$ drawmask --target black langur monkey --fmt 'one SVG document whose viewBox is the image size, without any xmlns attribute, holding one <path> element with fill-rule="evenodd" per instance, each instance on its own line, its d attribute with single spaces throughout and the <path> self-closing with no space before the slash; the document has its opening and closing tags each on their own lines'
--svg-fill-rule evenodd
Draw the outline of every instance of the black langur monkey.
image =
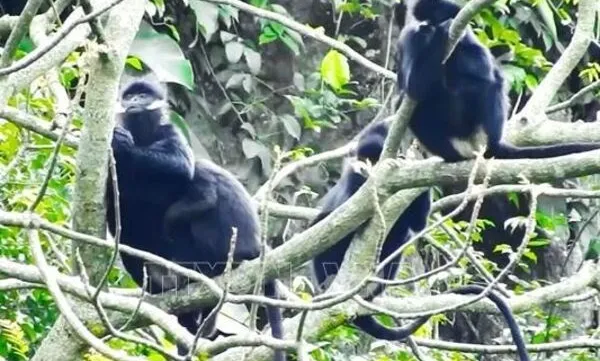
<svg viewBox="0 0 600 361">
<path fill-rule="evenodd" d="M 164 229 L 169 243 L 175 242 L 181 239 L 191 240 L 187 247 L 172 248 L 173 257 L 180 261 L 193 263 L 196 270 L 210 277 L 218 276 L 224 272 L 233 233 L 232 228 L 237 228 L 237 235 L 233 258 L 235 267 L 245 260 L 251 260 L 260 256 L 260 224 L 256 207 L 250 195 L 238 180 L 231 173 L 208 160 L 200 160 L 195 163 L 193 179 L 185 189 L 184 195 L 167 210 L 164 220 Z M 271 328 L 272 337 L 283 339 L 282 315 L 278 307 L 266 306 L 267 317 Z M 266 280 L 264 284 L 264 295 L 274 298 L 278 298 L 275 280 Z M 193 312 L 181 323 L 188 328 L 195 327 L 199 312 Z M 285 351 L 276 350 L 274 361 L 286 361 Z M 203 319 L 211 312 L 213 308 L 209 308 L 201 310 Z"/>
<path fill-rule="evenodd" d="M 183 137 L 174 126 L 163 119 L 163 111 L 166 105 L 164 90 L 155 84 L 140 79 L 129 84 L 123 89 L 118 104 L 118 114 L 111 144 L 116 163 L 121 223 L 121 239 L 123 243 L 168 258 L 173 247 L 166 243 L 162 225 L 167 208 L 182 196 L 182 189 L 192 181 L 194 169 L 194 159 L 192 151 Z M 144 260 L 122 253 L 124 265 L 135 281 L 142 285 Z M 110 176 L 107 183 L 107 221 L 110 233 L 115 236 L 115 200 L 112 180 Z M 163 280 L 153 277 L 154 267 L 148 264 L 150 292 L 162 292 Z"/>
<path fill-rule="evenodd" d="M 418 233 L 425 227 L 431 204 L 429 191 L 425 191 L 414 200 L 400 216 L 387 235 L 381 250 L 380 261 L 388 257 L 408 240 L 409 232 Z M 349 199 L 366 181 L 365 175 L 349 166 L 345 170 L 337 184 L 325 195 L 321 213 L 312 221 L 311 225 L 320 221 Z M 316 279 L 320 288 L 324 284 L 328 277 L 336 275 L 344 259 L 345 254 L 356 231 L 351 233 L 322 253 L 316 256 L 312 263 Z M 409 336 L 427 321 L 430 317 L 422 317 L 406 326 L 393 328 L 382 325 L 372 315 L 356 317 L 353 322 L 358 327 L 365 332 L 378 339 L 395 340 L 402 340 Z M 388 130 L 388 123 L 381 121 L 370 125 L 364 130 L 359 138 L 356 154 L 358 159 L 368 160 L 372 163 L 376 163 L 379 159 Z M 515 320 L 511 310 L 503 299 L 493 291 L 487 294 L 487 298 L 495 304 L 504 316 L 510 329 L 521 361 L 529 361 L 529 357 L 518 325 Z M 395 279 L 399 265 L 399 257 L 384 267 L 382 278 L 389 279 Z M 485 288 L 475 285 L 467 285 L 450 291 L 459 294 L 474 294 L 481 293 Z M 371 299 L 384 291 L 384 285 L 379 284 L 370 293 L 367 298 Z"/>
<path fill-rule="evenodd" d="M 416 233 L 425 227 L 430 206 L 430 199 L 429 192 L 427 191 L 414 200 L 400 217 L 390 231 L 382 248 L 380 260 L 385 259 L 405 242 L 410 227 Z M 339 180 L 327 193 L 322 199 L 321 213 L 311 222 L 311 226 L 319 222 L 344 203 L 366 182 L 367 178 L 361 170 L 355 168 L 354 164 L 347 164 Z M 356 231 L 351 233 L 322 253 L 316 256 L 313 262 L 313 268 L 319 287 L 323 286 L 328 277 L 336 275 Z M 356 153 L 356 157 L 360 160 L 369 160 L 373 165 L 378 161 L 388 129 L 388 124 L 382 121 L 367 126 L 359 138 Z M 390 279 L 396 277 L 398 262 L 394 261 L 385 266 L 384 277 Z M 377 287 L 377 290 L 373 292 L 375 296 L 383 291 L 383 287 Z"/>
<path fill-rule="evenodd" d="M 195 162 L 192 151 L 179 131 L 163 117 L 166 104 L 164 91 L 157 85 L 143 80 L 136 80 L 127 85 L 121 94 L 119 116 L 113 134 L 112 147 L 116 162 L 121 222 L 121 239 L 124 244 L 156 254 L 186 267 L 198 270 L 211 278 L 223 272 L 230 243 L 232 227 L 239 228 L 235 256 L 236 261 L 256 258 L 259 253 L 259 225 L 257 213 L 249 196 L 241 184 L 231 175 L 217 166 L 201 161 Z M 174 276 L 158 265 L 144 264 L 144 260 L 122 253 L 122 259 L 127 270 L 138 284 L 143 284 L 143 266 L 147 267 L 149 279 L 149 293 L 157 293 L 184 286 L 189 282 L 181 277 Z M 193 333 L 197 332 L 199 315 L 208 315 L 212 308 L 178 314 L 179 322 Z M 107 184 L 107 221 L 110 233 L 114 236 L 116 224 L 113 186 L 110 177 Z M 267 312 L 274 337 L 282 338 L 281 314 L 275 307 Z M 266 282 L 265 294 L 275 295 L 274 282 Z M 201 336 L 213 337 L 214 325 L 212 321 Z M 278 351 L 276 361 L 285 361 L 285 354 Z M 180 214 L 191 207 L 191 214 Z"/>
<path fill-rule="evenodd" d="M 467 29 L 446 63 L 442 64 L 446 49 L 451 21 L 461 8 L 449 0 L 415 0 L 407 6 L 417 21 L 406 21 L 397 43 L 396 61 L 398 84 L 417 104 L 409 124 L 410 129 L 427 150 L 449 162 L 454 162 L 472 158 L 480 145 L 487 145 L 486 156 L 504 159 L 553 157 L 600 148 L 600 144 L 580 143 L 530 147 L 516 147 L 502 141 L 503 126 L 508 114 L 508 101 L 504 77 L 489 50 L 480 43 L 471 30 Z"/>
<path fill-rule="evenodd" d="M 379 260 L 384 260 L 406 242 L 410 231 L 419 232 L 425 227 L 431 204 L 429 191 L 425 191 L 414 200 L 397 220 L 390 230 L 383 244 Z M 322 209 L 319 215 L 311 222 L 311 226 L 319 222 L 349 199 L 366 181 L 366 177 L 360 169 L 356 169 L 353 164 L 348 164 L 338 182 L 327 192 L 322 201 Z M 319 288 L 323 288 L 328 278 L 336 275 L 344 259 L 345 254 L 356 232 L 354 231 L 314 258 L 312 262 L 313 269 Z M 374 165 L 379 159 L 388 130 L 388 125 L 384 120 L 370 125 L 362 132 L 359 138 L 356 153 L 356 157 L 360 160 L 368 160 Z M 354 319 L 354 324 L 359 328 L 377 338 L 394 340 L 408 337 L 418 326 L 412 329 L 403 336 L 394 335 L 387 337 L 388 329 L 371 316 L 360 316 Z M 386 279 L 395 279 L 398 270 L 400 257 L 386 265 L 381 276 Z M 371 290 L 368 298 L 374 297 L 383 292 L 384 286 L 380 284 Z"/>
</svg>

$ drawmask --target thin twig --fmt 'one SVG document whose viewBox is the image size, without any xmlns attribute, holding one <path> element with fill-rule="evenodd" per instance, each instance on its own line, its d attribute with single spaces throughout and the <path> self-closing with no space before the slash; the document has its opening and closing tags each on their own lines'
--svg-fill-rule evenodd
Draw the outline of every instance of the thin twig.
<svg viewBox="0 0 600 361">
<path fill-rule="evenodd" d="M 46 54 L 70 33 L 73 29 L 82 24 L 86 23 L 99 16 L 100 16 L 124 0 L 113 0 L 109 5 L 88 15 L 76 20 L 65 27 L 62 27 L 50 41 L 42 46 L 34 50 L 22 59 L 7 67 L 0 68 L 0 76 L 7 75 L 25 68 L 32 64 Z"/>
<path fill-rule="evenodd" d="M 28 149 L 28 140 L 25 139 L 22 143 L 14 157 L 4 169 L 4 173 L 0 175 L 0 187 L 5 186 L 8 181 L 11 171 L 17 167 L 22 159 L 26 153 Z"/>
<path fill-rule="evenodd" d="M 29 244 L 34 261 L 46 285 L 48 290 L 52 296 L 58 309 L 69 325 L 74 332 L 89 345 L 104 356 L 117 361 L 144 361 L 144 358 L 129 356 L 123 352 L 112 349 L 106 345 L 89 331 L 71 308 L 67 299 L 58 285 L 54 270 L 47 263 L 39 241 L 38 235 L 36 230 L 28 230 Z"/>
<path fill-rule="evenodd" d="M 100 23 L 99 18 L 95 17 L 90 20 L 90 26 L 93 32 L 96 36 L 99 44 L 105 44 L 106 42 L 104 31 Z M 89 0 L 79 0 L 85 14 L 88 15 L 93 13 L 93 8 Z"/>
<path fill-rule="evenodd" d="M 67 256 L 59 249 L 54 238 L 53 234 L 47 231 L 42 231 L 47 240 L 47 242 L 55 256 L 60 265 L 64 268 L 66 272 L 71 273 L 71 268 L 69 264 L 69 260 Z"/>
<path fill-rule="evenodd" d="M 598 89 L 600 89 L 600 80 L 594 82 L 581 89 L 566 101 L 555 104 L 546 108 L 546 114 L 550 114 L 567 108 L 578 103 L 578 101 L 582 99 L 585 95 Z"/>
<path fill-rule="evenodd" d="M 113 236 L 114 244 L 110 260 L 98 284 L 95 292 L 93 296 L 93 300 L 97 299 L 100 292 L 104 287 L 118 257 L 119 253 L 121 233 L 122 229 L 121 225 L 120 196 L 118 185 L 118 177 L 115 158 L 112 149 L 108 150 L 109 168 L 109 174 L 112 179 L 111 179 L 114 201 L 115 233 L 114 238 Z"/>
<path fill-rule="evenodd" d="M 15 26 L 11 32 L 2 51 L 0 61 L 0 68 L 4 67 L 10 64 L 12 57 L 20 42 L 27 32 L 30 24 L 44 0 L 28 0 L 23 9 Z"/>
<path fill-rule="evenodd" d="M 129 325 L 133 323 L 136 318 L 145 299 L 146 291 L 148 287 L 149 279 L 146 265 L 144 265 L 142 271 L 143 269 L 143 278 L 141 290 L 141 295 L 139 296 L 139 300 L 138 304 L 135 309 L 131 314 L 129 318 L 123 324 L 118 330 L 121 331 L 128 329 Z"/>
<path fill-rule="evenodd" d="M 47 190 L 55 168 L 57 164 L 60 151 L 63 143 L 69 132 L 69 129 L 73 119 L 74 112 L 72 110 L 67 116 L 67 118 L 63 125 L 60 135 L 54 147 L 54 149 L 50 158 L 50 164 L 47 171 L 41 186 L 34 201 L 28 208 L 28 212 L 34 212 L 43 199 Z M 84 91 L 84 81 L 81 81 L 78 85 L 73 99 L 71 103 L 73 107 L 78 106 Z M 82 75 L 82 79 L 85 79 L 85 75 Z"/>
<path fill-rule="evenodd" d="M 183 357 L 178 356 L 173 354 L 157 344 L 156 344 L 145 339 L 127 334 L 115 328 L 112 324 L 104 308 L 98 298 L 94 296 L 93 292 L 85 266 L 79 252 L 79 248 L 77 248 L 75 252 L 75 258 L 77 262 L 80 273 L 79 274 L 81 280 L 84 285 L 89 298 L 103 324 L 108 330 L 111 336 L 133 343 L 142 345 L 156 351 L 167 358 L 179 361 L 184 361 Z M 96 292 L 100 288 L 96 288 Z"/>
<path fill-rule="evenodd" d="M 188 353 L 185 357 L 185 361 L 192 361 L 194 356 L 195 355 L 199 340 L 208 325 L 211 325 L 218 315 L 225 303 L 230 287 L 230 274 L 233 267 L 235 251 L 238 238 L 238 230 L 236 227 L 232 227 L 232 234 L 230 240 L 229 248 L 226 265 L 224 271 L 225 284 L 223 293 L 219 301 L 199 327 L 195 335 L 193 343 Z"/>
<path fill-rule="evenodd" d="M 299 23 L 281 14 L 271 11 L 253 6 L 238 0 L 207 0 L 207 2 L 229 5 L 259 17 L 275 21 L 301 34 L 326 44 L 343 53 L 349 58 L 355 61 L 365 67 L 375 72 L 395 81 L 396 77 L 395 73 L 380 66 L 372 62 L 358 53 L 349 46 L 341 42 L 335 40 L 327 36 L 321 32 L 308 26 Z"/>
</svg>

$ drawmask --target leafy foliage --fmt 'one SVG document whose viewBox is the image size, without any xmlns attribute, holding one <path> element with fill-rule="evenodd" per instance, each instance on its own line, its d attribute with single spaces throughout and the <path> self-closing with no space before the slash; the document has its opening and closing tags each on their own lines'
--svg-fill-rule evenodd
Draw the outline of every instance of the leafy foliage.
<svg viewBox="0 0 600 361">
<path fill-rule="evenodd" d="M 155 72 L 160 81 L 177 83 L 185 86 L 191 90 L 194 86 L 194 81 L 193 72 L 190 63 L 184 56 L 176 42 L 167 35 L 156 32 L 148 23 L 142 22 L 138 33 L 131 46 L 130 54 L 139 58 Z"/>
<path fill-rule="evenodd" d="M 150 69 L 163 81 L 172 84 L 174 109 L 169 116 L 191 143 L 202 141 L 223 165 L 244 164 L 237 171 L 241 178 L 262 180 L 271 175 L 273 159 L 280 156 L 286 161 L 299 159 L 344 142 L 381 109 L 392 108 L 383 101 L 391 85 L 353 63 L 342 53 L 304 40 L 297 32 L 275 21 L 251 17 L 230 6 L 199 0 L 189 0 L 184 10 L 193 14 L 193 24 L 187 24 L 185 14 L 174 13 L 164 0 L 152 0 L 147 3 L 147 21 L 143 22 L 130 51 L 127 66 L 141 72 Z M 487 47 L 508 46 L 514 55 L 513 59 L 502 64 L 513 97 L 531 94 L 568 42 L 575 17 L 574 1 L 518 0 L 498 2 L 475 17 L 473 24 L 477 36 Z M 6 120 L 0 120 L 0 197 L 4 211 L 25 211 L 35 200 L 47 171 L 55 143 Z M 47 291 L 36 290 L 0 292 L 0 361 L 28 360 L 59 315 Z M 356 29 L 389 14 L 389 8 L 379 1 L 335 0 L 324 25 L 311 17 L 309 23 L 382 64 L 388 64 L 390 53 L 381 43 L 373 49 L 374 39 L 382 35 Z M 349 360 L 349 354 L 360 354 L 364 360 L 417 360 L 406 345 L 380 342 L 367 347 L 363 335 L 352 326 L 342 326 L 323 335 L 313 345 L 310 354 L 314 361 Z M 72 186 L 75 174 L 75 150 L 61 147 L 59 161 L 37 213 L 55 224 L 69 226 L 71 217 Z M 524 275 L 533 274 L 550 242 L 547 235 L 554 236 L 575 223 L 561 211 L 544 210 L 536 214 L 537 225 L 546 233 L 534 233 L 517 268 Z M 498 226 L 485 219 L 478 219 L 469 235 L 469 223 L 447 220 L 444 225 L 454 232 L 456 238 L 436 229 L 430 236 L 445 250 L 457 255 L 468 241 L 480 246 L 484 241 L 483 232 L 493 226 L 516 230 L 523 228 L 524 217 L 515 217 Z M 275 194 L 275 198 L 293 205 L 315 206 L 316 190 L 331 186 L 337 173 L 324 165 L 288 181 Z M 562 339 L 576 327 L 565 315 L 537 309 L 519 316 L 529 342 L 538 343 Z M 56 116 L 56 100 L 42 79 L 11 98 L 9 104 L 43 119 L 49 127 Z M 451 267 L 418 283 L 417 287 L 444 290 L 475 281 L 471 262 L 464 258 Z M 0 227 L 0 257 L 31 264 L 30 252 L 24 233 L 14 227 Z M 69 55 L 60 68 L 60 83 L 71 94 L 84 75 L 86 47 Z M 53 266 L 66 271 L 55 250 L 70 256 L 70 248 L 66 240 L 42 234 L 43 247 Z M 152 360 L 161 361 L 165 358 L 154 351 L 120 340 L 110 339 L 110 346 Z M 599 59 L 589 58 L 579 66 L 576 75 L 584 85 L 600 79 Z M 293 3 L 287 8 L 268 0 L 250 0 L 249 4 L 293 18 L 299 18 Z M 445 256 L 430 243 L 419 247 L 407 247 L 404 257 L 423 253 L 437 265 Z M 450 315 L 438 315 L 418 331 L 418 337 L 431 337 L 435 330 L 454 321 Z M 433 360 L 477 360 L 476 355 L 426 349 L 427 356 Z M 543 280 L 512 276 L 515 293 L 533 290 L 544 284 Z M 554 359 L 585 361 L 595 359 L 589 351 L 559 352 Z M 115 268 L 108 277 L 111 285 L 134 287 L 133 281 L 123 272 Z M 284 241 L 294 222 L 285 220 L 279 229 L 274 219 L 269 219 L 270 232 Z M 298 276 L 293 288 L 304 299 L 311 299 L 313 291 L 304 276 Z M 501 267 L 483 254 L 475 252 L 475 260 L 488 271 L 497 272 Z M 18 59 L 34 49 L 31 39 L 24 37 L 14 57 Z M 516 250 L 501 241 L 494 248 L 494 253 L 513 256 Z M 74 134 L 82 125 L 81 108 L 77 107 L 72 126 Z M 587 257 L 597 259 L 598 241 L 591 240 Z M 83 356 L 88 361 L 107 360 L 93 350 Z M 413 289 L 398 287 L 389 291 L 402 296 L 413 294 Z M 413 269 L 403 268 L 400 276 L 411 276 Z M 381 322 L 394 323 L 389 317 L 380 317 Z M 159 337 L 170 350 L 174 347 L 163 338 Z"/>
</svg>

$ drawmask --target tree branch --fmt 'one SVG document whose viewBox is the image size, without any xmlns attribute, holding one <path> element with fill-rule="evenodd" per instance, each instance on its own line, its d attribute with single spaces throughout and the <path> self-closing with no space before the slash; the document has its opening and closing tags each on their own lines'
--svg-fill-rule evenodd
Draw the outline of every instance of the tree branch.
<svg viewBox="0 0 600 361">
<path fill-rule="evenodd" d="M 578 103 L 582 98 L 589 93 L 600 89 L 600 80 L 594 82 L 581 89 L 566 101 L 549 106 L 546 110 L 546 114 L 550 114 L 567 108 Z"/>
<path fill-rule="evenodd" d="M 1 54 L 0 61 L 0 68 L 9 65 L 16 49 L 19 43 L 28 30 L 30 24 L 44 0 L 28 0 L 23 9 L 23 10 L 8 39 Z"/>
<path fill-rule="evenodd" d="M 85 16 L 67 24 L 67 21 L 49 42 L 40 47 L 35 49 L 25 57 L 12 65 L 6 67 L 0 68 L 0 76 L 6 75 L 26 68 L 48 53 L 65 38 L 76 28 L 81 25 L 89 22 L 95 19 L 123 1 L 124 0 L 114 0 L 106 6 Z"/>
<path fill-rule="evenodd" d="M 376 64 L 364 57 L 347 45 L 341 42 L 335 40 L 327 36 L 320 31 L 299 23 L 281 14 L 253 6 L 239 0 L 205 0 L 208 2 L 227 5 L 234 7 L 259 17 L 275 21 L 301 34 L 328 45 L 333 48 L 343 53 L 349 58 L 369 69 L 387 78 L 395 81 L 396 77 L 395 73 Z"/>
<path fill-rule="evenodd" d="M 527 103 L 524 107 L 515 117 L 520 122 L 516 122 L 519 126 L 523 126 L 529 123 L 535 123 L 535 119 L 541 118 L 544 114 L 544 111 L 553 99 L 565 80 L 573 70 L 577 64 L 585 54 L 594 35 L 594 27 L 597 11 L 597 0 L 580 0 L 578 10 L 578 18 L 574 33 L 570 43 L 567 47 L 564 52 L 535 90 Z"/>
</svg>

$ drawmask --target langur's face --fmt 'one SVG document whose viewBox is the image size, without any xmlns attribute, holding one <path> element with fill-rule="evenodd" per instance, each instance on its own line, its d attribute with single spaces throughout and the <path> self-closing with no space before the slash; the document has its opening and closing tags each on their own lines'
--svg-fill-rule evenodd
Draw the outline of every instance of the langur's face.
<svg viewBox="0 0 600 361">
<path fill-rule="evenodd" d="M 125 93 L 122 98 L 120 102 L 120 113 L 130 114 L 134 114 L 151 111 L 157 110 L 162 108 L 165 104 L 164 100 L 155 94 L 151 92 L 141 92 L 135 93 Z"/>
<path fill-rule="evenodd" d="M 136 142 L 136 144 L 140 142 L 144 143 L 152 141 L 154 134 L 162 119 L 163 114 L 163 110 L 166 106 L 166 102 L 162 92 L 154 86 L 146 82 L 134 82 L 125 89 L 117 105 L 118 123 L 121 126 L 130 131 Z"/>
</svg>

